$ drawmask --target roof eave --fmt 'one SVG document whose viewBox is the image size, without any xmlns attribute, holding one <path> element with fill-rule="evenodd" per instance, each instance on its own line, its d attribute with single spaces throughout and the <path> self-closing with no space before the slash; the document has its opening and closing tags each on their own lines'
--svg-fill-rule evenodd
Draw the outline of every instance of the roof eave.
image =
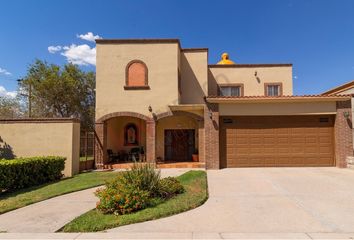
<svg viewBox="0 0 354 240">
<path fill-rule="evenodd" d="M 354 81 L 351 81 L 331 89 L 327 91 L 322 93 L 322 95 L 327 95 L 338 94 L 336 93 L 340 92 L 350 89 L 352 87 L 354 87 Z"/>
<path fill-rule="evenodd" d="M 269 98 L 265 97 L 265 98 L 260 97 L 254 98 L 227 98 L 207 97 L 206 100 L 207 102 L 212 103 L 265 103 L 279 103 L 300 102 L 332 102 L 350 100 L 352 96 L 327 96 L 325 97 L 305 97 L 283 98 L 279 97 L 273 98 Z"/>
</svg>

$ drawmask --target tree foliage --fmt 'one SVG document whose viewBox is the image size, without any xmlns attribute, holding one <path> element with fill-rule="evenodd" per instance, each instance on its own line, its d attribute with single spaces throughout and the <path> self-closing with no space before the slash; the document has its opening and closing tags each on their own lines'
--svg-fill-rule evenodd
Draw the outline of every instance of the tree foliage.
<svg viewBox="0 0 354 240">
<path fill-rule="evenodd" d="M 19 99 L 13 98 L 12 97 L 0 96 L 0 118 L 18 118 L 22 116 L 23 116 L 23 112 L 24 110 L 21 105 Z"/>
<path fill-rule="evenodd" d="M 76 117 L 81 119 L 83 128 L 92 129 L 94 121 L 95 95 L 94 89 L 95 87 L 95 72 L 84 72 L 77 66 L 69 63 L 61 67 L 57 65 L 48 63 L 37 59 L 33 64 L 30 65 L 26 75 L 20 83 L 20 91 L 26 100 L 30 94 L 31 98 L 31 117 Z"/>
</svg>

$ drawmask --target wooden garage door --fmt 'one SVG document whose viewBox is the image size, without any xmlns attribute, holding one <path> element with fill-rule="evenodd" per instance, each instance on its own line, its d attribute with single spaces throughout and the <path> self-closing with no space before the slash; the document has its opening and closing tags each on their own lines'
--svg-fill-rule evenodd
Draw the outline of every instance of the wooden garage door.
<svg viewBox="0 0 354 240">
<path fill-rule="evenodd" d="M 334 117 L 330 116 L 278 116 L 244 117 L 223 117 L 220 119 L 221 125 L 220 143 L 221 163 L 222 167 L 256 167 L 289 166 L 334 166 Z"/>
</svg>

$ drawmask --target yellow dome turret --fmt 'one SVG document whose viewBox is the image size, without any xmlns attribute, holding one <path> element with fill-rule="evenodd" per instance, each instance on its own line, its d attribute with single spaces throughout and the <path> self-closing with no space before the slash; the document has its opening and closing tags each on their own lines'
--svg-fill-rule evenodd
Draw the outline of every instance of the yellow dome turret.
<svg viewBox="0 0 354 240">
<path fill-rule="evenodd" d="M 235 62 L 233 62 L 233 61 L 229 59 L 229 54 L 227 53 L 223 53 L 221 56 L 221 61 L 220 61 L 216 64 L 235 64 Z"/>
</svg>

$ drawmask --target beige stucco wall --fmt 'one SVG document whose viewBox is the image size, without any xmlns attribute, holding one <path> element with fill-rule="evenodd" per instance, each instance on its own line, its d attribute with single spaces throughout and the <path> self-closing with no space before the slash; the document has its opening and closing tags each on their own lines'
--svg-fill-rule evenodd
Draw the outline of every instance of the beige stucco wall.
<svg viewBox="0 0 354 240">
<path fill-rule="evenodd" d="M 140 113 L 150 117 L 152 117 L 148 110 L 148 106 L 151 105 L 153 112 L 158 113 L 164 112 L 168 110 L 168 105 L 178 104 L 178 60 L 179 48 L 177 43 L 166 43 L 120 44 L 97 44 L 96 83 L 96 119 L 113 112 L 127 111 Z M 148 71 L 148 83 L 151 90 L 124 90 L 126 78 L 125 73 L 127 64 L 131 61 L 137 59 L 142 61 L 147 65 Z"/>
<path fill-rule="evenodd" d="M 313 102 L 311 103 L 253 103 L 231 104 L 219 104 L 219 112 L 221 116 L 233 115 L 238 116 L 245 116 L 268 115 L 296 115 L 319 114 L 336 114 L 336 102 Z"/>
<path fill-rule="evenodd" d="M 156 125 L 156 157 L 160 157 L 163 161 L 164 157 L 164 130 L 167 129 L 195 129 L 195 143 L 197 148 L 198 146 L 198 125 L 197 121 L 189 117 L 183 116 L 172 116 L 174 117 L 170 117 L 164 118 L 158 121 Z"/>
<path fill-rule="evenodd" d="M 204 103 L 204 98 L 207 94 L 208 88 L 207 81 L 208 83 L 208 54 L 206 50 L 201 51 L 190 51 L 186 52 L 182 51 L 181 56 L 181 88 L 182 92 L 181 97 L 181 103 L 183 104 Z"/>
<path fill-rule="evenodd" d="M 133 123 L 137 126 L 138 130 L 138 138 L 139 136 L 138 142 L 139 146 L 143 146 L 145 151 L 146 151 L 146 122 L 143 120 L 137 118 L 131 117 L 120 117 L 116 118 L 108 119 L 107 124 L 107 149 L 111 149 L 115 152 L 117 152 L 121 150 L 125 150 L 127 153 L 132 148 L 138 146 L 125 146 L 124 141 L 124 129 L 126 125 L 130 123 Z"/>
<path fill-rule="evenodd" d="M 59 156 L 66 157 L 65 168 L 63 173 L 67 178 L 79 172 L 79 159 L 80 137 L 80 123 L 68 122 L 37 122 L 33 123 L 27 122 L 16 122 L 8 123 L 0 122 L 0 136 L 3 142 L 11 146 L 13 153 L 16 157 L 49 156 Z"/>
<path fill-rule="evenodd" d="M 260 96 L 264 95 L 264 83 L 276 83 L 281 82 L 283 90 L 283 95 L 293 95 L 292 71 L 292 67 L 286 66 L 279 67 L 242 67 L 212 68 L 214 67 L 209 68 L 209 95 L 217 95 L 217 84 L 226 84 L 231 83 L 244 84 L 244 96 Z M 257 76 L 254 75 L 257 70 Z"/>
</svg>

